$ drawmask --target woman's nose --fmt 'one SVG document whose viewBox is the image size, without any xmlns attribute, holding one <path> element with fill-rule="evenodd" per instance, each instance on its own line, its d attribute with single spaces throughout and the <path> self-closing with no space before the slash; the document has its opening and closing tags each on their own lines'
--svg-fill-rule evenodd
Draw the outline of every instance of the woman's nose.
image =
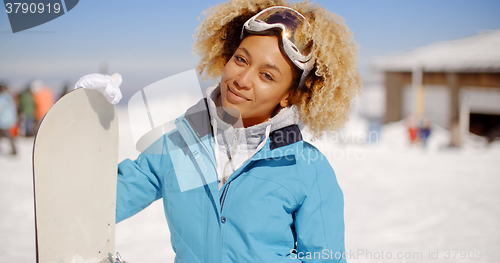
<svg viewBox="0 0 500 263">
<path fill-rule="evenodd" d="M 251 88 L 252 82 L 252 80 L 251 69 L 247 68 L 239 73 L 235 79 L 236 85 L 237 83 L 238 88 L 244 89 L 248 89 Z"/>
</svg>

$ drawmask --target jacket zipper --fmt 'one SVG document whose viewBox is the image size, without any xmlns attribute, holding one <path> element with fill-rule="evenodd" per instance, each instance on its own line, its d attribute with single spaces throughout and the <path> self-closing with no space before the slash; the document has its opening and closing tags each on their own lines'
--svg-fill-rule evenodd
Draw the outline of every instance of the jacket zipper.
<svg viewBox="0 0 500 263">
<path fill-rule="evenodd" d="M 225 181 L 225 174 L 227 165 L 230 164 L 232 168 L 232 173 L 236 172 L 235 171 L 234 169 L 234 165 L 232 162 L 232 157 L 237 147 L 238 134 L 238 128 L 235 128 L 235 136 L 234 136 L 231 149 L 232 150 L 229 149 L 229 145 L 227 145 L 228 153 L 228 163 L 224 168 L 223 173 L 223 177 Z M 222 193 L 220 201 L 221 203 L 221 213 L 222 215 L 222 211 L 225 200 L 227 195 L 228 189 L 231 183 L 232 182 L 228 182 L 224 189 L 223 193 Z M 214 140 L 217 140 L 216 136 Z M 234 151 L 231 154 L 231 150 Z"/>
<path fill-rule="evenodd" d="M 220 213 L 222 214 L 223 207 L 227 194 L 229 186 L 231 183 L 230 181 L 224 188 L 223 192 L 220 198 L 220 205 L 221 203 Z"/>
</svg>

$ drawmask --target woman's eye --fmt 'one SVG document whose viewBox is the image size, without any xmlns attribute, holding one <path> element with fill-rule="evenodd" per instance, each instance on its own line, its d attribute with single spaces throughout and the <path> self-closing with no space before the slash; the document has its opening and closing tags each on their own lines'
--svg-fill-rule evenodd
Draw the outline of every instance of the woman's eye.
<svg viewBox="0 0 500 263">
<path fill-rule="evenodd" d="M 266 73 L 261 74 L 265 77 L 264 78 L 268 79 L 266 80 L 272 80 L 270 81 L 274 80 L 272 76 Z"/>
<path fill-rule="evenodd" d="M 235 56 L 236 61 L 241 63 L 245 63 L 245 59 L 239 56 Z"/>
</svg>

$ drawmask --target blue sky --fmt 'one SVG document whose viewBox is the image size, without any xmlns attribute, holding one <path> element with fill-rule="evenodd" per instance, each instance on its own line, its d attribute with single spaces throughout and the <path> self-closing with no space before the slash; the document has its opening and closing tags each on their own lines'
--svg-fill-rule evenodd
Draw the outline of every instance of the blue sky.
<svg viewBox="0 0 500 263">
<path fill-rule="evenodd" d="M 16 89 L 28 83 L 29 79 L 40 78 L 58 91 L 66 81 L 73 83 L 81 76 L 98 71 L 99 65 L 106 61 L 109 73 L 120 72 L 124 80 L 122 87 L 125 93 L 132 93 L 162 78 L 195 68 L 197 58 L 191 53 L 192 36 L 200 22 L 198 18 L 202 11 L 221 2 L 213 0 L 205 1 L 121 1 L 102 0 L 100 1 L 80 1 L 75 8 L 63 16 L 37 27 L 13 34 L 4 8 L 0 13 L 0 79 L 7 80 Z M 353 33 L 359 49 L 358 66 L 363 75 L 367 72 L 367 62 L 370 57 L 408 50 L 438 41 L 449 40 L 471 35 L 483 30 L 500 28 L 500 1 L 488 0 L 376 0 L 318 0 L 312 1 L 321 4 L 329 10 L 342 16 Z"/>
</svg>

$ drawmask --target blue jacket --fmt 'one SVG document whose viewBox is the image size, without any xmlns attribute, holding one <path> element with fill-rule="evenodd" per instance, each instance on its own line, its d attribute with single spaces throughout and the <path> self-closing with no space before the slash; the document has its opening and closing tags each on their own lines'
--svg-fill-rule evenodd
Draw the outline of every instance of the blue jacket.
<svg viewBox="0 0 500 263">
<path fill-rule="evenodd" d="M 219 191 L 214 156 L 214 142 L 205 100 L 202 100 L 175 121 L 176 128 L 155 142 L 134 161 L 126 160 L 119 164 L 116 214 L 118 222 L 135 214 L 159 198 L 163 198 L 164 208 L 171 235 L 171 242 L 176 255 L 175 262 L 274 262 L 344 262 L 344 237 L 343 194 L 338 184 L 333 170 L 325 157 L 314 147 L 303 140 L 298 126 L 292 125 L 271 133 L 264 147 L 232 174 L 223 187 Z"/>
<path fill-rule="evenodd" d="M 16 105 L 10 94 L 6 92 L 0 92 L 0 129 L 5 130 L 7 130 L 11 128 L 16 124 L 17 120 L 17 110 Z"/>
</svg>

